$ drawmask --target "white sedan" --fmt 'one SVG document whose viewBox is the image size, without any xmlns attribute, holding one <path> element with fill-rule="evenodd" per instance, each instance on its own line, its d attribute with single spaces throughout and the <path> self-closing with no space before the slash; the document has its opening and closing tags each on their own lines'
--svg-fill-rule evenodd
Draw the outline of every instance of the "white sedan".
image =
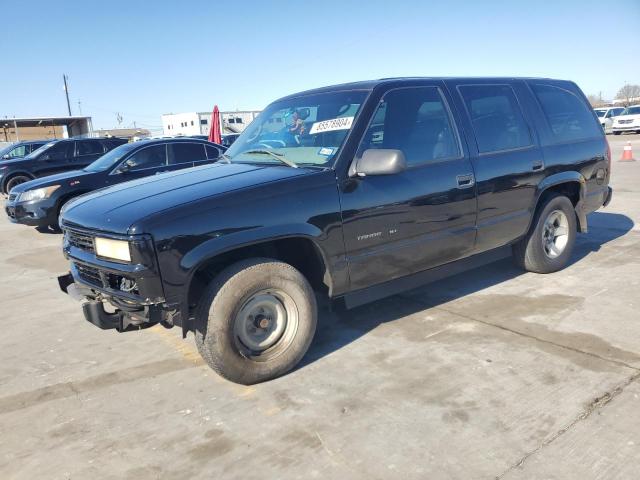
<svg viewBox="0 0 640 480">
<path fill-rule="evenodd" d="M 618 115 L 619 115 L 625 110 L 624 107 L 605 107 L 601 108 L 595 108 L 594 110 L 599 118 L 599 120 L 605 133 L 611 133 L 614 119 Z"/>
<path fill-rule="evenodd" d="M 612 126 L 612 130 L 615 135 L 618 135 L 624 132 L 640 132 L 640 105 L 634 105 L 626 108 L 620 115 L 615 117 Z"/>
</svg>

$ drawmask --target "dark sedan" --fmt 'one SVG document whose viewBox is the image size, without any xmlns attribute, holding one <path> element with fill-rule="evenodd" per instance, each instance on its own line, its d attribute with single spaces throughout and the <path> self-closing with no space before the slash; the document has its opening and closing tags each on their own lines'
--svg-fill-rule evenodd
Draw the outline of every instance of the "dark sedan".
<svg viewBox="0 0 640 480">
<path fill-rule="evenodd" d="M 85 193 L 101 188 L 143 177 L 195 166 L 216 161 L 225 150 L 223 146 L 197 139 L 187 138 L 172 138 L 168 139 L 146 140 L 122 145 L 110 151 L 82 170 L 70 171 L 30 181 L 16 186 L 11 191 L 5 209 L 6 213 L 13 222 L 39 227 L 50 227 L 57 229 L 59 212 L 64 204 L 71 199 Z"/>
</svg>

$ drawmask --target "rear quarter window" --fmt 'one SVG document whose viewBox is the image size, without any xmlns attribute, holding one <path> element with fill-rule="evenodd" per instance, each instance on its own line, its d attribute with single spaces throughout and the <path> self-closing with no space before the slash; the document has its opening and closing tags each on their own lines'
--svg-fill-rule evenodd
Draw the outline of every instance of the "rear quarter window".
<svg viewBox="0 0 640 480">
<path fill-rule="evenodd" d="M 533 84 L 531 87 L 540 104 L 552 134 L 553 140 L 557 143 L 579 140 L 602 136 L 602 130 L 585 102 L 575 94 L 565 89 L 556 86 L 541 84 Z"/>
</svg>

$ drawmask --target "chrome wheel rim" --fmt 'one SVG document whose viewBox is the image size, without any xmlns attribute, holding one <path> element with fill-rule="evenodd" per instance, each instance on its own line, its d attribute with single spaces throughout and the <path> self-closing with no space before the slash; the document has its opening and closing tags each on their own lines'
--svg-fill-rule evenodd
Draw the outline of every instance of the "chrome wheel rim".
<svg viewBox="0 0 640 480">
<path fill-rule="evenodd" d="M 554 259 L 561 255 L 565 249 L 569 239 L 569 222 L 567 217 L 563 211 L 559 210 L 553 210 L 547 217 L 543 225 L 542 236 L 543 250 L 548 257 Z"/>
<path fill-rule="evenodd" d="M 235 315 L 233 328 L 236 344 L 241 353 L 248 358 L 259 361 L 269 360 L 281 354 L 291 345 L 298 328 L 298 310 L 292 298 L 282 290 L 276 289 L 269 289 L 257 292 L 249 296 L 242 304 Z"/>
</svg>

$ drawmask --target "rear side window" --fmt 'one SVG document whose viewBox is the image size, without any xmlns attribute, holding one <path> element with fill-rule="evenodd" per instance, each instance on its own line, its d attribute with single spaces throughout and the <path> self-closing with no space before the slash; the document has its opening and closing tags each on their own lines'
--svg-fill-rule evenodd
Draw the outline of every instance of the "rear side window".
<svg viewBox="0 0 640 480">
<path fill-rule="evenodd" d="M 508 85 L 473 85 L 460 87 L 459 89 L 472 122 L 478 147 L 480 153 L 484 153 L 515 149 L 530 146 L 532 142 L 529 130 L 524 118 L 513 89 Z"/>
<path fill-rule="evenodd" d="M 538 84 L 532 84 L 531 88 L 539 101 L 552 133 L 555 142 L 563 142 L 590 138 L 602 135 L 602 129 L 594 118 L 590 108 L 581 98 L 569 91 L 555 86 Z"/>
<path fill-rule="evenodd" d="M 460 149 L 448 109 L 438 87 L 413 87 L 392 90 L 385 94 L 358 149 L 359 156 L 367 149 L 396 149 L 402 151 L 409 166 L 422 164 L 460 156 Z"/>
<path fill-rule="evenodd" d="M 221 152 L 216 148 L 212 146 L 208 145 L 205 146 L 205 147 L 208 159 L 216 159 L 220 156 Z"/>
<path fill-rule="evenodd" d="M 170 150 L 169 161 L 170 164 L 178 164 L 189 163 L 206 159 L 205 149 L 203 144 L 195 143 L 173 143 L 168 145 Z"/>
<path fill-rule="evenodd" d="M 165 143 L 160 145 L 156 145 L 144 148 L 136 152 L 125 161 L 125 164 L 129 166 L 132 171 L 141 170 L 151 168 L 161 167 L 166 165 L 166 147 Z"/>
<path fill-rule="evenodd" d="M 77 156 L 92 155 L 104 153 L 104 149 L 101 143 L 96 141 L 77 141 Z"/>
</svg>

